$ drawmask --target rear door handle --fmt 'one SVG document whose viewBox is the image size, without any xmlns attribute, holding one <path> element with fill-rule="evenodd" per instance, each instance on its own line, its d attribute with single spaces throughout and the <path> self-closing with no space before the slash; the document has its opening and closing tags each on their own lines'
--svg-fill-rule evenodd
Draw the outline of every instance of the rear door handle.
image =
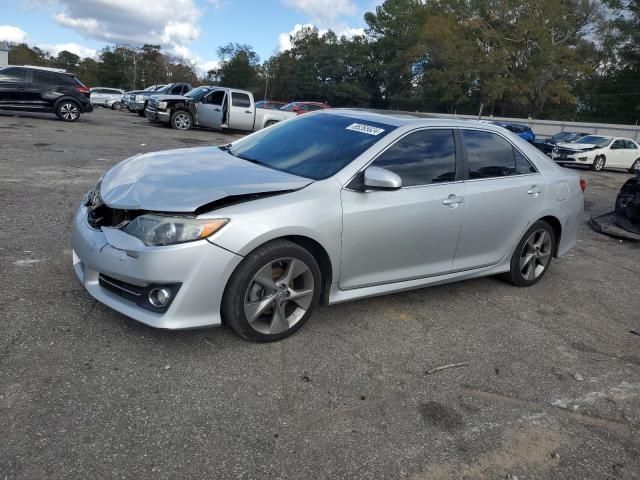
<svg viewBox="0 0 640 480">
<path fill-rule="evenodd" d="M 539 187 L 535 185 L 533 186 L 526 192 L 530 195 L 538 196 L 542 191 L 543 190 Z"/>
<path fill-rule="evenodd" d="M 463 197 L 460 197 L 453 194 L 452 194 L 448 196 L 449 197 L 441 202 L 445 205 L 452 206 L 457 206 L 457 204 L 459 204 L 463 202 Z"/>
</svg>

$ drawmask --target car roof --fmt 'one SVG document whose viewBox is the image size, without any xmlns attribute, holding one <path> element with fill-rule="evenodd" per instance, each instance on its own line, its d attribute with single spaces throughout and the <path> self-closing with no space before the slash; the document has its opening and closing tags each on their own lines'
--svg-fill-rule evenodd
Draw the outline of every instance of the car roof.
<svg viewBox="0 0 640 480">
<path fill-rule="evenodd" d="M 313 115 L 335 115 L 347 117 L 357 120 L 368 121 L 380 123 L 398 127 L 409 125 L 417 127 L 434 127 L 467 128 L 471 126 L 477 126 L 487 130 L 503 133 L 504 129 L 491 123 L 481 122 L 477 120 L 437 118 L 426 114 L 417 113 L 413 114 L 392 111 L 382 113 L 379 111 L 364 109 L 353 109 L 333 108 L 310 113 Z"/>
</svg>

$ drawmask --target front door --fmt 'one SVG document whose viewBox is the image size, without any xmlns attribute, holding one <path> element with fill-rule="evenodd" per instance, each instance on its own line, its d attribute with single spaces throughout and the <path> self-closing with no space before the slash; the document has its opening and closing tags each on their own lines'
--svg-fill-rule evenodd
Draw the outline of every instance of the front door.
<svg viewBox="0 0 640 480">
<path fill-rule="evenodd" d="M 606 167 L 625 168 L 630 168 L 627 165 L 627 157 L 629 153 L 626 147 L 625 140 L 623 139 L 617 139 L 613 141 L 613 142 L 606 156 Z"/>
<path fill-rule="evenodd" d="M 221 129 L 223 122 L 223 105 L 225 104 L 226 94 L 226 90 L 213 90 L 201 100 L 197 106 L 196 120 L 198 125 L 201 126 L 216 129 Z"/>
<path fill-rule="evenodd" d="M 389 191 L 357 190 L 353 183 L 342 191 L 343 225 L 340 288 L 347 289 L 400 281 L 448 273 L 451 269 L 465 208 L 465 184 L 456 178 L 457 163 L 454 132 L 450 129 L 425 129 L 406 135 L 382 153 L 371 165 L 393 171 L 401 177 L 403 186 L 399 190 Z"/>
<path fill-rule="evenodd" d="M 518 149 L 514 147 L 505 137 L 492 132 L 465 129 L 460 131 L 462 143 L 466 151 L 468 170 L 468 180 L 466 180 L 465 215 L 457 251 L 453 263 L 453 270 L 465 270 L 495 265 L 509 255 L 532 221 L 537 220 L 537 214 L 543 207 L 547 186 L 544 178 Z"/>
<path fill-rule="evenodd" d="M 27 78 L 28 70 L 21 68 L 11 68 L 0 69 L 0 107 L 5 108 L 21 108 L 28 107 L 29 89 L 30 85 Z"/>
</svg>

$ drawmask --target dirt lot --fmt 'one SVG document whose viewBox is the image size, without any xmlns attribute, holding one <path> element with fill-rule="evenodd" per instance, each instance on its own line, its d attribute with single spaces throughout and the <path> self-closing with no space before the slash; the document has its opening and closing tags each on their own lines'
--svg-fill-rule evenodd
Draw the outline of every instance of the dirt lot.
<svg viewBox="0 0 640 480">
<path fill-rule="evenodd" d="M 640 479 L 640 337 L 628 332 L 640 328 L 640 245 L 624 243 L 593 233 L 585 224 L 576 250 L 556 261 L 543 281 L 530 289 L 517 289 L 493 277 L 322 308 L 298 334 L 278 344 L 258 345 L 242 341 L 226 328 L 172 332 L 147 328 L 93 301 L 77 282 L 71 267 L 69 226 L 76 203 L 108 167 L 138 152 L 227 142 L 231 136 L 209 131 L 178 132 L 153 125 L 131 113 L 99 110 L 70 125 L 48 116 L 0 114 L 0 272 L 0 479 L 205 478 L 355 479 L 359 478 L 464 479 Z M 603 212 L 612 207 L 616 193 L 630 174 L 607 171 L 598 174 L 584 171 L 588 184 L 585 221 L 591 211 Z M 426 374 L 433 366 L 468 361 L 468 366 Z"/>
</svg>

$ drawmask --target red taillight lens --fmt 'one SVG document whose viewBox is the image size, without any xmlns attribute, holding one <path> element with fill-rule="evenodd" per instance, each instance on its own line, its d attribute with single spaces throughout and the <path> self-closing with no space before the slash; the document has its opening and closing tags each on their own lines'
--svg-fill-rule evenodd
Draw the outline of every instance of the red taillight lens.
<svg viewBox="0 0 640 480">
<path fill-rule="evenodd" d="M 90 93 L 90 89 L 84 86 L 77 86 L 76 88 L 75 86 L 75 91 L 79 93 L 83 93 L 86 94 Z"/>
<path fill-rule="evenodd" d="M 586 180 L 582 179 L 580 179 L 580 187 L 583 193 L 584 192 L 585 192 L 587 184 L 586 185 Z"/>
</svg>

